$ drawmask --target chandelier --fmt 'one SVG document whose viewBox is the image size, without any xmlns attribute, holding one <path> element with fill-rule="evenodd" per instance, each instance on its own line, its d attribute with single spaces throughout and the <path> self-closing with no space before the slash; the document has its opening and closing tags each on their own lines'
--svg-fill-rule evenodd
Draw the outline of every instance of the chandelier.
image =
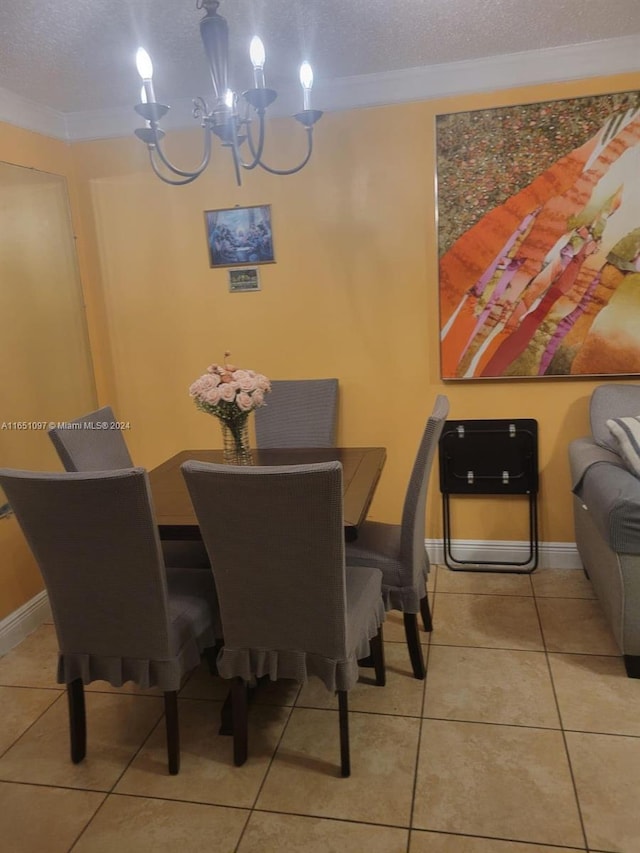
<svg viewBox="0 0 640 853">
<path fill-rule="evenodd" d="M 277 91 L 266 88 L 264 75 L 265 49 L 260 38 L 254 35 L 250 47 L 254 86 L 239 97 L 228 87 L 228 23 L 217 11 L 219 0 L 197 0 L 196 8 L 206 11 L 200 22 L 200 32 L 213 83 L 214 99 L 210 108 L 202 96 L 193 99 L 193 117 L 200 120 L 204 133 L 204 151 L 200 164 L 192 171 L 178 168 L 171 163 L 163 151 L 161 142 L 165 134 L 159 123 L 170 107 L 156 101 L 152 79 L 153 67 L 148 52 L 139 47 L 136 58 L 137 69 L 142 79 L 141 102 L 133 108 L 145 121 L 145 126 L 135 130 L 135 134 L 147 147 L 152 168 L 156 175 L 165 182 L 174 185 L 184 185 L 192 182 L 202 174 L 210 162 L 213 134 L 219 138 L 221 145 L 231 151 L 237 184 L 241 185 L 241 169 L 252 170 L 259 167 L 272 174 L 287 175 L 300 171 L 310 159 L 313 148 L 313 127 L 324 113 L 310 108 L 310 93 L 313 81 L 313 72 L 308 62 L 303 62 L 300 68 L 300 81 L 303 91 L 303 110 L 294 116 L 307 132 L 307 153 L 299 164 L 289 169 L 276 169 L 266 164 L 262 158 L 265 141 L 265 112 L 277 97 Z M 258 124 L 255 132 L 251 124 Z"/>
</svg>

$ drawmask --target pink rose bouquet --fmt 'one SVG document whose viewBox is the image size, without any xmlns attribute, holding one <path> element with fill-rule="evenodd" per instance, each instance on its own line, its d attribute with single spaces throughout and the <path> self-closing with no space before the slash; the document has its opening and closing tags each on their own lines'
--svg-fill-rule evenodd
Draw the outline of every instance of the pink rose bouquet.
<svg viewBox="0 0 640 853">
<path fill-rule="evenodd" d="M 229 352 L 225 352 L 225 361 L 224 365 L 214 364 L 210 365 L 205 373 L 193 382 L 189 389 L 189 394 L 193 398 L 198 409 L 217 417 L 232 429 L 246 421 L 249 413 L 264 404 L 264 396 L 272 389 L 268 377 L 251 370 L 240 369 L 226 362 Z"/>
</svg>

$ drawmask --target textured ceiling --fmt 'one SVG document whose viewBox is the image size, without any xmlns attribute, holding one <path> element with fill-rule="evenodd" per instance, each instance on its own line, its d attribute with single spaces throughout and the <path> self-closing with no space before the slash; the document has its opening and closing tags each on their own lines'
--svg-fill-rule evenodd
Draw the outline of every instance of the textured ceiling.
<svg viewBox="0 0 640 853">
<path fill-rule="evenodd" d="M 635 35 L 640 35 L 640 0 L 267 0 L 222 0 L 219 11 L 230 23 L 231 82 L 238 91 L 251 85 L 248 44 L 254 32 L 260 34 L 267 48 L 266 83 L 278 89 L 295 78 L 302 58 L 312 62 L 317 81 L 371 74 Z M 137 46 L 142 43 L 152 55 L 155 68 L 154 82 L 158 99 L 167 102 L 209 92 L 208 72 L 199 40 L 198 22 L 202 14 L 195 7 L 195 0 L 43 0 L 0 0 L 0 87 L 29 100 L 65 113 L 123 107 L 137 101 L 140 85 L 133 60 Z"/>
</svg>

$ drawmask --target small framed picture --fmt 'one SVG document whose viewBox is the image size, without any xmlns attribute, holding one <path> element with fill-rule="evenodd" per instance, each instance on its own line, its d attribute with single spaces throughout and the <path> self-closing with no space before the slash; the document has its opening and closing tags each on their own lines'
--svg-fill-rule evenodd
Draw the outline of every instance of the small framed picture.
<svg viewBox="0 0 640 853">
<path fill-rule="evenodd" d="M 259 275 L 257 268 L 247 268 L 243 269 L 232 269 L 228 271 L 229 287 L 229 292 L 241 292 L 256 291 L 260 290 Z"/>
<path fill-rule="evenodd" d="M 226 267 L 240 265 L 270 263 L 275 263 L 271 222 L 271 205 L 260 205 L 255 206 L 205 211 L 205 221 L 210 263 L 211 268 Z"/>
</svg>

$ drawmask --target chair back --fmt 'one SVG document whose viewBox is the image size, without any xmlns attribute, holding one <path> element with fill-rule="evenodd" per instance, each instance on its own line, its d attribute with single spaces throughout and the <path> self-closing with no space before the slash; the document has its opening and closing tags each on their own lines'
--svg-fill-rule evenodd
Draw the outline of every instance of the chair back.
<svg viewBox="0 0 640 853">
<path fill-rule="evenodd" d="M 401 525 L 401 561 L 407 572 L 412 574 L 405 579 L 405 584 L 423 587 L 425 573 L 429 567 L 425 544 L 425 523 L 427 490 L 433 461 L 441 434 L 449 411 L 449 402 L 446 396 L 438 395 L 426 424 L 413 467 L 404 503 Z"/>
<path fill-rule="evenodd" d="M 290 447 L 334 447 L 336 442 L 338 394 L 338 380 L 334 378 L 324 379 L 294 380 L 272 380 L 271 391 L 266 397 L 265 405 L 255 410 L 256 443 L 259 448 Z"/>
<path fill-rule="evenodd" d="M 212 565 L 220 606 L 224 646 L 217 668 L 224 677 L 270 674 L 274 677 L 296 677 L 305 671 L 307 659 L 344 661 L 346 657 L 346 602 L 342 490 L 342 467 L 339 461 L 291 466 L 241 467 L 189 461 L 182 468 Z"/>
<path fill-rule="evenodd" d="M 156 527 L 152 512 L 147 474 L 141 467 L 106 473 L 45 473 L 0 469 L 0 481 L 40 569 L 48 592 L 60 649 L 62 670 L 69 665 L 87 671 L 93 668 L 94 676 L 110 679 L 114 674 L 111 667 L 121 665 L 120 659 L 137 659 L 142 666 L 148 659 L 165 660 L 173 652 L 170 647 L 166 579 Z M 105 669 L 101 675 L 95 675 L 94 659 L 102 656 Z"/>
<path fill-rule="evenodd" d="M 107 406 L 71 421 L 63 428 L 51 428 L 48 432 L 66 471 L 99 471 L 133 467 L 133 463 L 122 433 L 111 407 Z"/>
</svg>

